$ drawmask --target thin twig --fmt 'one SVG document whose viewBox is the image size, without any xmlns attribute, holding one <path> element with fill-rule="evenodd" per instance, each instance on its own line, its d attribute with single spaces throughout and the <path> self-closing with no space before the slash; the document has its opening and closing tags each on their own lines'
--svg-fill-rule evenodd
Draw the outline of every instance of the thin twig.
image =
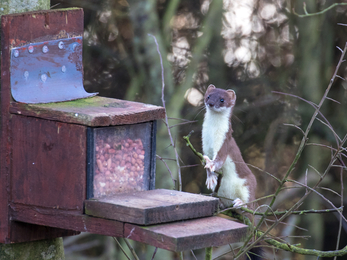
<svg viewBox="0 0 347 260">
<path fill-rule="evenodd" d="M 335 3 L 319 12 L 313 13 L 308 13 L 306 8 L 306 4 L 304 1 L 303 5 L 303 9 L 305 14 L 297 14 L 294 8 L 293 9 L 293 14 L 301 18 L 306 17 L 320 15 L 324 13 L 337 6 L 340 6 L 347 5 L 347 3 Z"/>
<path fill-rule="evenodd" d="M 297 215 L 316 214 L 329 213 L 338 212 L 342 212 L 343 210 L 343 206 L 337 208 L 321 210 L 315 210 L 313 209 L 307 210 L 293 211 L 289 213 Z M 261 212 L 253 211 L 248 208 L 244 207 L 241 207 L 241 209 L 245 212 L 255 215 L 264 216 L 274 216 L 283 215 L 287 213 L 289 212 L 287 210 L 283 211 L 274 211 L 268 212 L 265 214 Z M 224 209 L 223 211 L 220 212 L 224 212 Z"/>
<path fill-rule="evenodd" d="M 304 136 L 305 132 L 298 126 L 293 124 L 284 123 L 283 125 L 287 126 L 291 126 L 297 128 L 299 131 L 300 129 L 300 131 Z"/>
<path fill-rule="evenodd" d="M 197 260 L 197 259 L 193 251 L 194 250 L 190 250 L 192 255 L 193 255 L 194 259 Z"/>
<path fill-rule="evenodd" d="M 322 257 L 327 257 L 342 256 L 347 254 L 347 246 L 346 246 L 340 250 L 330 251 L 322 251 L 314 249 L 309 249 L 298 247 L 298 245 L 292 245 L 288 243 L 284 243 L 280 242 L 275 239 L 269 237 L 265 237 L 264 240 L 267 243 L 276 247 L 276 249 L 280 249 L 291 252 L 297 253 L 303 255 L 310 255 Z M 230 210 L 230 211 L 223 213 L 231 217 L 237 218 L 247 224 L 253 230 L 255 230 L 255 229 L 254 225 L 252 228 L 252 222 L 246 217 Z M 262 237 L 266 236 L 265 232 L 256 229 L 255 233 L 256 237 Z M 250 245 L 253 246 L 254 242 Z"/>
<path fill-rule="evenodd" d="M 158 248 L 157 246 L 155 249 L 152 257 L 151 260 L 154 260 L 154 258 L 157 252 Z"/>
<path fill-rule="evenodd" d="M 169 167 L 165 161 L 166 160 L 158 155 L 155 156 L 164 163 L 166 167 L 169 172 L 170 175 L 173 182 L 174 188 L 176 185 L 176 179 L 174 179 L 171 171 Z"/>
<path fill-rule="evenodd" d="M 344 204 L 343 191 L 344 193 L 343 176 L 343 168 L 341 168 L 340 171 L 340 182 L 341 186 L 340 203 L 342 207 Z M 341 238 L 342 226 L 343 226 L 342 217 L 340 216 L 339 220 L 339 224 L 338 235 L 336 245 L 336 250 L 338 250 Z M 335 255 L 334 260 L 338 259 L 337 258 Z M 341 161 L 343 160 L 340 157 Z"/>
<path fill-rule="evenodd" d="M 139 260 L 139 259 L 134 249 L 129 242 L 128 239 L 124 238 L 124 240 L 129 249 L 133 256 L 134 256 L 135 260 Z"/>
<path fill-rule="evenodd" d="M 120 248 L 121 250 L 128 260 L 130 260 L 130 258 L 127 254 L 124 249 L 121 245 L 119 241 L 118 242 L 117 238 L 113 237 L 113 238 L 116 242 Z"/>
<path fill-rule="evenodd" d="M 152 37 L 153 37 L 154 40 L 156 45 L 158 54 L 160 59 L 161 69 L 162 89 L 162 95 L 161 97 L 163 106 L 165 110 L 165 123 L 167 127 L 168 133 L 170 140 L 171 144 L 174 149 L 176 160 L 178 175 L 178 187 L 179 185 L 178 190 L 181 191 L 182 191 L 182 183 L 180 166 L 178 153 L 170 130 L 168 119 L 165 102 L 164 93 L 165 86 L 164 71 L 163 62 L 161 54 L 159 47 L 159 45 L 155 36 L 151 34 L 147 34 Z"/>
</svg>

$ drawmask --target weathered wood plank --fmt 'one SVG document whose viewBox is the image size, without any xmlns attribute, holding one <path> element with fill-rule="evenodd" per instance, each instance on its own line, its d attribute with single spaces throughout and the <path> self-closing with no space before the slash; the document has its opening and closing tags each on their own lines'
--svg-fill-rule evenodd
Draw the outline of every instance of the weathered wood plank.
<svg viewBox="0 0 347 260">
<path fill-rule="evenodd" d="M 217 216 L 204 218 L 151 226 L 143 227 L 132 224 L 125 224 L 124 229 L 124 237 L 140 242 L 164 249 L 178 252 L 179 251 L 191 250 L 209 247 L 221 246 L 224 245 L 239 242 L 245 237 L 248 228 L 246 225 Z"/>
<path fill-rule="evenodd" d="M 162 119 L 165 115 L 165 111 L 163 107 L 116 99 L 101 97 L 93 97 L 78 100 L 65 102 L 44 104 L 26 104 L 14 102 L 11 102 L 10 112 L 12 113 L 59 121 L 68 123 L 72 123 L 90 126 L 108 126 L 115 125 L 132 124 Z"/>
<path fill-rule="evenodd" d="M 110 236 L 123 237 L 124 229 L 124 223 L 117 221 L 113 220 L 109 220 L 93 217 L 78 213 L 74 212 L 66 211 L 58 209 L 49 209 L 47 208 L 33 207 L 14 203 L 10 205 L 11 211 L 12 220 L 17 221 L 39 225 L 83 232 L 89 232 L 95 234 L 107 235 Z"/>
<path fill-rule="evenodd" d="M 9 28 L 8 35 L 7 33 L 8 39 L 9 47 L 16 47 L 24 45 L 28 43 L 39 42 L 72 36 L 82 36 L 84 27 L 83 9 L 79 8 L 71 8 L 67 9 L 44 10 L 29 12 L 12 14 L 3 16 L 2 23 L 3 28 Z"/>
<path fill-rule="evenodd" d="M 85 203 L 85 210 L 86 214 L 103 218 L 111 219 L 143 225 L 149 225 L 202 217 L 211 216 L 216 212 L 218 204 L 218 199 L 201 195 L 171 190 L 158 189 L 152 190 L 118 194 L 114 196 L 105 198 L 86 200 Z"/>
<path fill-rule="evenodd" d="M 74 210 L 83 213 L 83 202 L 86 196 L 86 127 L 78 125 L 63 123 L 30 117 L 14 115 L 12 119 L 13 138 L 12 143 L 12 159 L 11 198 L 15 202 L 31 205 L 47 207 L 53 207 Z"/>
<path fill-rule="evenodd" d="M 10 235 L 11 243 L 20 243 L 29 241 L 42 240 L 48 238 L 46 237 L 53 238 L 71 236 L 80 234 L 79 231 L 68 230 L 64 229 L 45 226 L 36 225 L 22 222 L 12 221 L 11 224 L 11 233 Z"/>
</svg>

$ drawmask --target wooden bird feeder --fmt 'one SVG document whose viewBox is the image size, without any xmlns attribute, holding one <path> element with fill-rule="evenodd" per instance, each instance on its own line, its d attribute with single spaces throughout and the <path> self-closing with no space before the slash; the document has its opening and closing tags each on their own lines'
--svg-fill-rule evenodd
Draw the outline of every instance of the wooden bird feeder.
<svg viewBox="0 0 347 260">
<path fill-rule="evenodd" d="M 219 199 L 199 195 L 169 190 L 155 189 L 155 174 L 156 120 L 164 118 L 165 112 L 162 107 L 115 99 L 99 97 L 94 93 L 87 93 L 83 86 L 82 42 L 83 28 L 83 9 L 41 11 L 1 16 L 1 31 L 1 136 L 0 193 L 0 243 L 13 243 L 66 236 L 86 232 L 119 237 L 125 237 L 169 250 L 180 251 L 239 242 L 248 228 L 244 225 L 215 215 Z"/>
</svg>

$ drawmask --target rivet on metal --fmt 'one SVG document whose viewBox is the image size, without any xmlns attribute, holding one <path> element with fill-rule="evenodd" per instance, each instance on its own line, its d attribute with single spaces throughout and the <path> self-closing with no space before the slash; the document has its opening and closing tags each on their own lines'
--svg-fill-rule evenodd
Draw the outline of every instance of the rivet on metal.
<svg viewBox="0 0 347 260">
<path fill-rule="evenodd" d="M 24 74 L 25 79 L 27 80 L 29 76 L 29 72 L 27 71 L 25 71 Z"/>
<path fill-rule="evenodd" d="M 44 82 L 46 82 L 47 78 L 47 75 L 46 74 L 42 74 L 41 76 L 41 80 Z"/>
<path fill-rule="evenodd" d="M 49 49 L 48 48 L 45 44 L 42 49 L 43 54 L 44 53 L 47 53 Z"/>
<path fill-rule="evenodd" d="M 61 70 L 62 70 L 63 73 L 67 72 L 66 71 L 66 67 L 67 66 L 63 65 Z"/>
<path fill-rule="evenodd" d="M 18 57 L 19 55 L 19 51 L 18 50 L 14 50 L 14 57 Z"/>
<path fill-rule="evenodd" d="M 64 42 L 60 41 L 58 44 L 59 49 L 63 49 L 64 47 Z"/>
<path fill-rule="evenodd" d="M 33 46 L 29 46 L 28 48 L 28 52 L 31 53 L 33 53 L 34 49 L 34 47 Z"/>
</svg>

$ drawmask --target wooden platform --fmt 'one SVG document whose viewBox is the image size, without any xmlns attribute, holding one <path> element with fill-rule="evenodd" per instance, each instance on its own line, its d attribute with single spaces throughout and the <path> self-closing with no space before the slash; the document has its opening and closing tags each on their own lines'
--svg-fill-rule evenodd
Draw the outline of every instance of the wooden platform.
<svg viewBox="0 0 347 260">
<path fill-rule="evenodd" d="M 248 226 L 225 217 L 217 216 L 200 218 L 196 219 L 148 226 L 141 226 L 133 224 L 121 222 L 114 220 L 102 219 L 81 214 L 77 214 L 67 211 L 58 215 L 53 211 L 49 209 L 44 210 L 34 207 L 12 204 L 11 211 L 12 221 L 17 221 L 49 227 L 58 227 L 70 230 L 80 231 L 118 237 L 123 237 L 175 252 L 189 250 L 226 245 L 242 241 L 247 234 Z M 17 242 L 21 241 L 20 236 Z"/>
<path fill-rule="evenodd" d="M 215 216 L 213 217 L 209 217 L 158 225 L 146 227 L 142 227 L 131 224 L 125 224 L 124 229 L 124 237 L 137 241 L 149 244 L 156 247 L 177 252 L 188 250 L 193 250 L 203 248 L 220 246 L 240 242 L 246 235 L 248 226 L 223 217 Z"/>
<path fill-rule="evenodd" d="M 126 193 L 122 193 L 109 197 L 97 199 L 85 200 L 85 213 L 88 215 L 130 223 L 142 225 L 149 225 L 196 218 L 211 216 L 217 211 L 218 203 L 218 199 L 213 197 L 209 197 L 197 194 L 176 191 L 174 190 L 157 189 L 138 192 Z"/>
</svg>

